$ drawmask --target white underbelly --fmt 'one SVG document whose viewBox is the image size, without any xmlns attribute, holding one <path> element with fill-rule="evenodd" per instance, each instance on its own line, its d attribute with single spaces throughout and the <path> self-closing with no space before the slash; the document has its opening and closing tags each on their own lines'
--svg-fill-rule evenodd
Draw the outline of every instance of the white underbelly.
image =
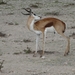
<svg viewBox="0 0 75 75">
<path fill-rule="evenodd" d="M 57 33 L 54 27 L 52 26 L 53 27 L 49 27 L 45 29 L 45 35 L 47 32 L 54 33 L 56 32 Z M 37 34 L 41 34 L 43 32 L 36 30 L 33 29 L 32 31 Z"/>
<path fill-rule="evenodd" d="M 52 32 L 53 33 L 57 31 L 55 29 L 52 25 L 51 27 L 47 27 L 45 30 L 45 32 Z"/>
<path fill-rule="evenodd" d="M 52 25 L 51 27 L 47 27 L 45 30 L 45 33 L 50 32 L 51 33 L 55 33 L 56 32 L 57 33 L 54 27 Z M 36 30 L 33 31 L 37 34 L 41 34 L 43 32 Z"/>
</svg>

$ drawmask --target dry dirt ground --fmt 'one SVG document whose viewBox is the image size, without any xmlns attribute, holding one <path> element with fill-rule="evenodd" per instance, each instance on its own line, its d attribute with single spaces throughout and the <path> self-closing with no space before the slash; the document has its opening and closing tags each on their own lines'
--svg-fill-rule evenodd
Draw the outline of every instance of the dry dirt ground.
<svg viewBox="0 0 75 75">
<path fill-rule="evenodd" d="M 4 59 L 3 68 L 1 70 L 0 75 L 75 75 L 75 0 L 5 0 L 5 2 L 4 4 L 0 4 L 0 62 L 2 62 Z M 40 55 L 36 56 L 38 57 L 33 57 L 33 53 L 28 54 L 24 52 L 26 51 L 24 50 L 28 50 L 35 51 L 35 34 L 27 29 L 26 23 L 27 19 L 28 16 L 25 16 L 21 14 L 21 12 L 28 13 L 20 8 L 25 8 L 23 7 L 28 7 L 32 8 L 33 11 L 38 15 L 42 16 L 42 18 L 47 17 L 55 17 L 60 19 L 66 23 L 67 27 L 65 34 L 66 35 L 70 37 L 70 52 L 68 56 L 64 56 L 64 55 L 66 44 L 67 43 L 65 39 L 60 36 L 61 35 L 50 33 L 48 32 L 47 34 L 45 56 L 47 57 L 44 59 L 40 58 Z M 42 42 L 42 34 L 40 37 L 39 49 L 41 50 Z M 1 63 L 0 64 L 1 66 Z"/>
</svg>

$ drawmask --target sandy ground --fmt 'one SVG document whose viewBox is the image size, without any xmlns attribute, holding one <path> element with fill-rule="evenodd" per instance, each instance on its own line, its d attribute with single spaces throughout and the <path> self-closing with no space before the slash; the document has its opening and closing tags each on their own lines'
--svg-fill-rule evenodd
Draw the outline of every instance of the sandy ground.
<svg viewBox="0 0 75 75">
<path fill-rule="evenodd" d="M 2 62 L 2 60 L 5 60 L 3 64 L 2 72 L 0 72 L 0 75 L 75 75 L 75 35 L 72 34 L 75 34 L 75 0 L 6 0 L 7 4 L 0 4 L 0 33 L 7 34 L 3 36 L 0 35 L 0 62 Z M 70 48 L 70 52 L 68 56 L 64 56 L 64 55 L 66 44 L 67 43 L 65 39 L 60 36 L 61 35 L 50 33 L 48 31 L 47 35 L 46 44 L 46 52 L 45 54 L 46 58 L 44 59 L 40 58 L 40 55 L 36 56 L 38 57 L 33 57 L 33 53 L 27 54 L 23 51 L 28 49 L 26 48 L 28 47 L 31 51 L 35 51 L 35 34 L 27 29 L 26 23 L 27 19 L 28 16 L 25 16 L 20 13 L 22 12 L 26 13 L 26 11 L 22 11 L 24 10 L 20 9 L 25 7 L 31 7 L 34 12 L 38 15 L 42 16 L 42 18 L 47 17 L 55 17 L 59 19 L 60 19 L 66 23 L 67 27 L 65 34 L 65 35 L 70 36 L 70 43 L 71 41 Z M 39 49 L 41 50 L 42 48 L 42 34 L 40 37 Z"/>
</svg>

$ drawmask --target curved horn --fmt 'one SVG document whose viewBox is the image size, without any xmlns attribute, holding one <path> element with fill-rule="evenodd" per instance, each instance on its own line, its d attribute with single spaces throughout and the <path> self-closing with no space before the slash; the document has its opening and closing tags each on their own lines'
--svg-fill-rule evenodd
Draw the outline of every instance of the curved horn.
<svg viewBox="0 0 75 75">
<path fill-rule="evenodd" d="M 31 15 L 29 14 L 30 13 L 26 14 L 22 12 L 20 12 L 24 15 Z"/>
<path fill-rule="evenodd" d="M 33 11 L 29 8 L 21 8 L 23 9 L 30 13 Z"/>
</svg>

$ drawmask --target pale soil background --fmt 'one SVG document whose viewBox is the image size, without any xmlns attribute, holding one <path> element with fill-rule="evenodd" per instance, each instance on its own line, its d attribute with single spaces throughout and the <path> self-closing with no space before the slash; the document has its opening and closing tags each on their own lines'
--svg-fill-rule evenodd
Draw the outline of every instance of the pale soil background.
<svg viewBox="0 0 75 75">
<path fill-rule="evenodd" d="M 75 0 L 6 0 L 4 1 L 8 4 L 0 4 L 0 32 L 6 34 L 5 38 L 0 36 L 0 63 L 3 60 L 5 60 L 3 64 L 2 73 L 0 71 L 0 75 L 75 75 L 75 35 L 72 34 L 74 34 L 75 34 Z M 42 16 L 42 18 L 47 17 L 55 17 L 60 19 L 66 23 L 67 27 L 65 34 L 65 35 L 70 36 L 71 46 L 70 48 L 70 52 L 68 56 L 64 56 L 64 55 L 66 44 L 67 43 L 65 39 L 60 36 L 61 35 L 50 33 L 48 31 L 47 35 L 46 44 L 46 49 L 47 53 L 45 53 L 46 58 L 44 59 L 40 58 L 40 55 L 36 56 L 38 57 L 33 57 L 33 53 L 29 54 L 25 54 L 24 50 L 27 50 L 27 47 L 31 49 L 29 50 L 35 51 L 35 34 L 27 29 L 26 23 L 27 19 L 28 16 L 23 16 L 21 13 L 21 12 L 28 13 L 20 8 L 24 8 L 25 7 L 31 7 L 34 12 L 38 15 Z M 41 47 L 42 45 L 42 34 L 41 36 L 39 48 L 42 49 Z"/>
</svg>

